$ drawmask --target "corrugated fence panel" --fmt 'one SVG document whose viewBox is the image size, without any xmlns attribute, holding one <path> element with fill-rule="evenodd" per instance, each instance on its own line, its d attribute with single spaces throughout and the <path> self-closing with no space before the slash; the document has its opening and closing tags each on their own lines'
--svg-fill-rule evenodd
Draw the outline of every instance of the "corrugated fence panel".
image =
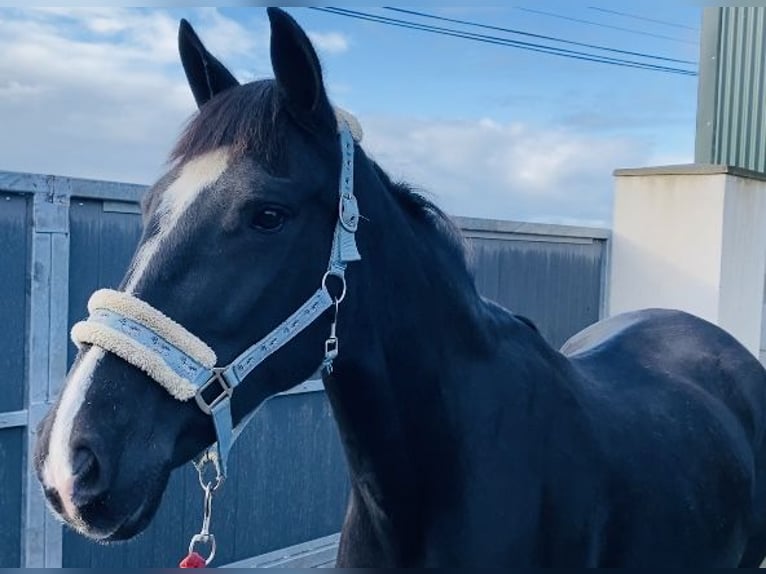
<svg viewBox="0 0 766 574">
<path fill-rule="evenodd" d="M 706 8 L 704 13 L 701 57 L 696 162 L 729 165 L 766 173 L 766 71 L 766 7 L 752 7 L 738 6 Z"/>
<path fill-rule="evenodd" d="M 0 374 L 0 413 L 24 410 L 25 333 L 27 328 L 26 311 L 27 307 L 26 292 L 27 269 L 29 257 L 29 217 L 27 196 L 5 193 L 0 190 Z M 21 566 L 21 530 L 24 428 L 7 428 L 0 430 L 0 521 L 0 568 L 14 568 Z"/>
<path fill-rule="evenodd" d="M 471 263 L 480 293 L 512 310 L 533 320 L 549 343 L 558 348 L 573 334 L 598 320 L 601 306 L 603 269 L 606 244 L 602 241 L 542 241 L 471 238 L 470 242 L 471 250 Z"/>
<path fill-rule="evenodd" d="M 29 253 L 28 224 L 28 205 L 26 196 L 7 194 L 0 192 L 0 326 L 0 374 L 0 412 L 20 410 L 24 407 L 24 373 L 26 318 L 26 282 Z"/>
<path fill-rule="evenodd" d="M 104 202 L 97 200 L 72 198 L 70 205 L 70 279 L 69 302 L 69 326 L 87 316 L 87 301 L 94 290 L 104 287 L 116 288 L 124 275 L 141 234 L 141 216 L 136 213 L 114 212 L 104 210 Z M 73 360 L 76 350 L 75 346 L 69 341 L 69 363 Z"/>
<path fill-rule="evenodd" d="M 217 563 L 222 564 L 334 533 L 340 529 L 345 512 L 349 488 L 345 459 L 329 403 L 324 393 L 315 392 L 297 395 L 280 396 L 269 401 L 245 438 L 249 441 L 237 449 L 237 484 L 230 494 L 236 502 L 236 530 L 226 535 L 233 542 L 233 554 Z"/>
<path fill-rule="evenodd" d="M 0 568 L 20 568 L 21 550 L 22 478 L 24 428 L 0 429 L 0 496 Z"/>
</svg>

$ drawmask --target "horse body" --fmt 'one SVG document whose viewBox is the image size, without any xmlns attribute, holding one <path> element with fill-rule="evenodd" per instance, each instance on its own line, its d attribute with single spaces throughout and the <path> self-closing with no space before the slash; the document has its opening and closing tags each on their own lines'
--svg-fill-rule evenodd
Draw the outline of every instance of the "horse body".
<svg viewBox="0 0 766 574">
<path fill-rule="evenodd" d="M 737 565 L 751 538 L 757 539 L 764 513 L 755 479 L 763 470 L 763 407 L 766 403 L 766 374 L 756 359 L 720 328 L 679 311 L 650 310 L 613 317 L 574 336 L 558 354 L 529 327 L 501 309 L 489 309 L 494 344 L 481 351 L 482 361 L 473 353 L 456 360 L 462 349 L 453 348 L 450 369 L 431 379 L 429 396 L 419 396 L 425 385 L 403 373 L 400 378 L 387 377 L 381 390 L 374 379 L 351 372 L 349 382 L 327 381 L 327 388 L 337 414 L 356 409 L 357 425 L 344 416 L 337 417 L 351 464 L 353 490 L 341 543 L 339 566 L 525 565 L 546 566 Z M 387 461 L 358 438 L 368 435 L 366 424 L 404 427 L 377 448 L 399 459 Z M 433 407 L 395 426 L 408 400 Z M 751 561 L 760 562 L 765 547 L 756 539 Z M 394 409 L 388 411 L 384 395 L 400 393 Z M 421 367 L 408 363 L 406 371 L 423 374 Z"/>
<path fill-rule="evenodd" d="M 595 417 L 597 443 L 607 456 L 605 467 L 610 470 L 612 509 L 612 551 L 605 547 L 607 564 L 644 564 L 725 566 L 742 562 L 758 565 L 764 557 L 763 532 L 766 513 L 763 475 L 766 470 L 766 451 L 763 444 L 766 403 L 766 372 L 756 358 L 724 330 L 694 316 L 677 311 L 653 309 L 619 315 L 595 325 L 572 338 L 562 348 L 586 384 L 592 401 L 585 407 Z"/>
<path fill-rule="evenodd" d="M 136 331 L 160 325 L 175 337 L 209 348 L 219 366 L 230 365 L 258 340 L 275 350 L 219 397 L 235 425 L 271 396 L 303 382 L 323 363 L 326 387 L 349 463 L 352 489 L 338 557 L 339 566 L 672 566 L 757 564 L 766 555 L 764 429 L 766 372 L 754 357 L 722 329 L 682 312 L 649 310 L 608 319 L 574 336 L 559 353 L 548 345 L 530 322 L 478 296 L 457 228 L 434 205 L 405 186 L 394 183 L 357 143 L 339 144 L 337 118 L 327 96 L 318 59 L 306 34 L 288 14 L 270 7 L 273 78 L 242 85 L 205 48 L 187 22 L 178 32 L 182 62 L 199 110 L 176 147 L 171 171 L 154 186 L 143 202 L 145 230 L 121 293 L 153 319 Z M 56 404 L 40 425 L 34 464 L 53 511 L 83 534 L 107 542 L 135 537 L 152 519 L 173 468 L 185 463 L 220 437 L 210 418 L 210 397 L 194 396 L 209 408 L 176 400 L 135 352 L 118 355 L 111 342 L 84 345 Z M 330 296 L 325 284 L 341 227 L 357 235 L 338 242 L 350 262 L 340 295 Z M 332 300 L 299 332 L 285 320 L 306 306 L 318 285 Z M 155 331 L 145 339 L 163 353 L 172 351 Z M 276 348 L 274 332 L 286 329 L 291 336 Z M 162 356 L 150 356 L 153 365 L 168 366 Z M 355 178 L 345 179 L 351 160 Z"/>
</svg>

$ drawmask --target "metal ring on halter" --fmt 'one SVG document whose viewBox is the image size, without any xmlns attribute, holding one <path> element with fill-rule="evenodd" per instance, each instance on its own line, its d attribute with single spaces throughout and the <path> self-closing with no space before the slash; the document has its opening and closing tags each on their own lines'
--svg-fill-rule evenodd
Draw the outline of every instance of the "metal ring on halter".
<svg viewBox="0 0 766 574">
<path fill-rule="evenodd" d="M 332 297 L 332 294 L 327 286 L 327 278 L 332 277 L 336 278 L 341 282 L 342 288 L 340 296 L 336 299 L 333 295 L 333 300 L 336 305 L 342 302 L 346 296 L 347 288 L 345 277 L 343 275 L 329 269 L 324 275 L 322 279 L 322 285 L 323 289 L 327 291 Z"/>
</svg>

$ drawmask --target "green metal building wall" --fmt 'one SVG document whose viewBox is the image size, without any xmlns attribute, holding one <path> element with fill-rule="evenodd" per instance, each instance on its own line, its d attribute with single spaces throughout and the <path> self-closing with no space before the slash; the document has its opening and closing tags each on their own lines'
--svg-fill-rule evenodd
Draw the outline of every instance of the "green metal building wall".
<svg viewBox="0 0 766 574">
<path fill-rule="evenodd" d="M 766 7 L 725 7 L 705 8 L 703 14 L 695 162 L 702 163 L 723 164 L 766 173 Z"/>
</svg>

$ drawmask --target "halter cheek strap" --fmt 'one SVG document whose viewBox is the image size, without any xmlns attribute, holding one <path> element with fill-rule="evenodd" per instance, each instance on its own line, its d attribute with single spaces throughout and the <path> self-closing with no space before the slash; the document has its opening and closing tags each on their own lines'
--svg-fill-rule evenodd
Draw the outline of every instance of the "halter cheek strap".
<svg viewBox="0 0 766 574">
<path fill-rule="evenodd" d="M 224 367 L 216 367 L 217 357 L 210 347 L 179 324 L 131 294 L 109 290 L 95 291 L 88 303 L 89 317 L 72 328 L 71 336 L 76 345 L 91 344 L 110 352 L 145 372 L 168 391 L 176 400 L 187 401 L 193 397 L 201 410 L 212 417 L 218 441 L 212 448 L 217 457 L 221 473 L 225 477 L 229 452 L 233 444 L 255 414 L 251 413 L 234 429 L 232 424 L 231 399 L 234 390 L 254 369 L 334 306 L 336 312 L 325 347 L 324 369 L 330 370 L 339 350 L 335 329 L 337 309 L 345 294 L 345 272 L 347 264 L 361 259 L 356 243 L 355 233 L 359 223 L 359 210 L 354 193 L 354 137 L 344 122 L 338 122 L 342 157 L 338 214 L 327 271 L 318 290 L 297 310 L 276 328 Z M 334 297 L 326 285 L 332 276 L 341 283 L 341 293 Z"/>
</svg>

